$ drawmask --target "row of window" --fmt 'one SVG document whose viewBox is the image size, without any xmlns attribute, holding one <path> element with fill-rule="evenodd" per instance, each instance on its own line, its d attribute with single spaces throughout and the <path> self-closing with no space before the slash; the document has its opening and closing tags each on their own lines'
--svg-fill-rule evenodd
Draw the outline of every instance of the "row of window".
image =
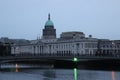
<svg viewBox="0 0 120 80">
<path fill-rule="evenodd" d="M 51 44 L 50 43 L 49 48 L 56 49 L 73 49 L 78 48 L 76 49 L 85 48 L 83 47 L 88 48 L 97 48 L 97 44 L 95 43 L 69 43 L 67 44 Z M 83 45 L 85 44 L 85 46 Z"/>
<path fill-rule="evenodd" d="M 120 45 L 101 45 L 102 48 L 120 48 Z"/>
<path fill-rule="evenodd" d="M 86 43 L 85 46 L 85 48 L 97 48 L 97 43 Z"/>
</svg>

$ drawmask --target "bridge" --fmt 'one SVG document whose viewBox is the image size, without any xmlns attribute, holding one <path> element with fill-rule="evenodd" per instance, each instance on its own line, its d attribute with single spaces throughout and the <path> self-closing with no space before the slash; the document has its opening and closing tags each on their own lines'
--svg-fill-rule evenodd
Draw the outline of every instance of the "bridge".
<svg viewBox="0 0 120 80">
<path fill-rule="evenodd" d="M 79 61 L 84 60 L 120 60 L 120 57 L 114 56 L 93 56 L 81 55 L 77 56 L 79 55 L 69 55 L 65 56 L 61 55 L 62 56 L 52 55 L 13 55 L 15 56 L 11 55 L 12 56 L 0 56 L 0 61 L 13 61 L 11 60 L 15 61 L 19 60 L 18 61 L 22 60 L 20 61 L 29 60 L 40 60 L 38 61 L 45 60 L 62 60 L 71 61 L 75 58 L 77 58 Z"/>
<path fill-rule="evenodd" d="M 55 55 L 23 55 L 25 56 L 21 55 L 15 55 L 13 56 L 0 56 L 0 64 L 15 62 L 16 64 L 16 62 L 19 63 L 19 62 L 22 63 L 28 63 L 26 64 L 30 63 L 49 64 L 54 64 L 56 68 L 57 67 L 61 67 L 68 68 L 68 67 L 72 68 L 76 66 L 79 67 L 83 66 L 87 68 L 90 67 L 94 68 L 97 67 L 109 69 L 109 68 L 113 70 L 114 68 L 114 70 L 120 67 L 120 57 L 114 56 L 92 56 L 78 55 L 80 56 L 76 55 L 61 56 L 63 55 L 59 56 Z M 77 62 L 72 61 L 74 60 L 72 59 L 77 58 Z"/>
</svg>

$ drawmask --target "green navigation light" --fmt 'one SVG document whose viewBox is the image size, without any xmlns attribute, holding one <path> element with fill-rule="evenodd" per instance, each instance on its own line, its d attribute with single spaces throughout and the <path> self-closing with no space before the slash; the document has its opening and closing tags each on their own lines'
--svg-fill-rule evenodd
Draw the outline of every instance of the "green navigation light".
<svg viewBox="0 0 120 80">
<path fill-rule="evenodd" d="M 75 56 L 73 60 L 75 62 L 77 62 L 78 60 Z"/>
<path fill-rule="evenodd" d="M 74 68 L 74 80 L 77 80 L 77 70 L 78 69 Z"/>
</svg>

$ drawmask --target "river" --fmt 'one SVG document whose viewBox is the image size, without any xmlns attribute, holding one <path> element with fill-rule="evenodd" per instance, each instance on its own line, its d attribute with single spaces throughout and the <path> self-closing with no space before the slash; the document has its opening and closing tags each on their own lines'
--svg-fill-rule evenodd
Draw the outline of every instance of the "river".
<svg viewBox="0 0 120 80">
<path fill-rule="evenodd" d="M 28 65 L 30 66 L 26 65 L 10 64 L 5 64 L 7 65 L 2 65 L 1 67 L 0 76 L 0 80 L 120 80 L 120 73 L 119 71 L 115 71 L 99 70 L 86 70 L 74 68 L 75 69 L 55 69 L 49 66 L 39 66 L 41 68 L 36 67 L 38 66 L 35 67 Z M 46 68 L 43 68 L 44 67 Z"/>
</svg>

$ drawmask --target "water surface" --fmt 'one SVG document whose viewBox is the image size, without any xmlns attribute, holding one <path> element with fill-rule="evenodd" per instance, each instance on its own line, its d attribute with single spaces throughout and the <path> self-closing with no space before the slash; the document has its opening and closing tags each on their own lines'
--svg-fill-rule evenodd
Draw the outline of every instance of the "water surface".
<svg viewBox="0 0 120 80">
<path fill-rule="evenodd" d="M 94 70 L 84 70 L 75 68 L 73 69 L 61 69 L 47 68 L 47 65 L 46 68 L 42 69 L 43 68 L 34 68 L 32 67 L 31 69 L 31 66 L 25 65 L 11 64 L 13 65 L 8 65 L 10 66 L 6 65 L 9 67 L 9 69 L 6 68 L 4 64 L 2 67 L 1 65 L 2 69 L 0 72 L 0 80 L 120 80 L 120 72 L 118 71 L 110 71 Z M 22 67 L 21 68 L 21 69 L 18 68 Z"/>
</svg>

